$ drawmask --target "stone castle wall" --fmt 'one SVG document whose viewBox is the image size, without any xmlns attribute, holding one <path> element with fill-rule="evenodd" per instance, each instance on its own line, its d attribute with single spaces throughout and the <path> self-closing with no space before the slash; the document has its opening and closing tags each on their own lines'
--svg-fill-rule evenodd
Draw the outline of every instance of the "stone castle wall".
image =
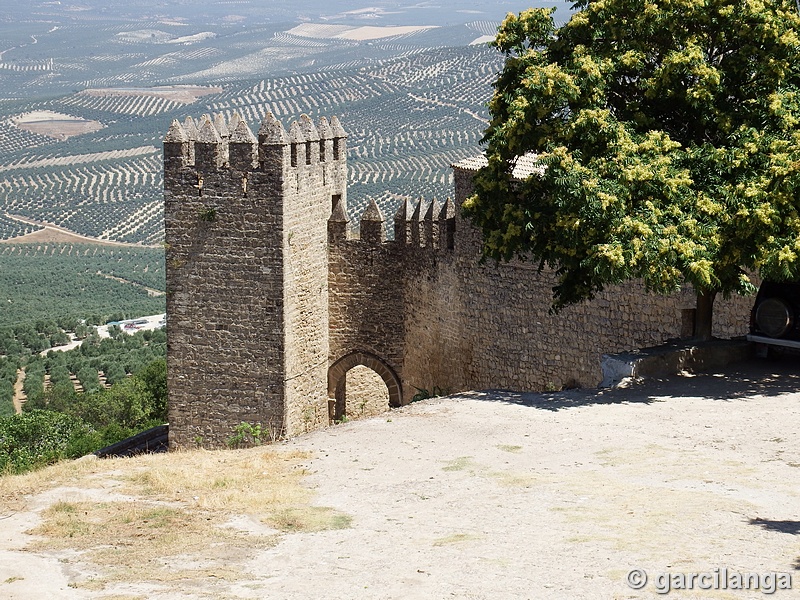
<svg viewBox="0 0 800 600">
<path fill-rule="evenodd" d="M 170 431 L 172 446 L 223 444 L 240 422 L 259 423 L 279 435 L 291 435 L 323 426 L 331 420 L 364 415 L 409 402 L 415 394 L 498 388 L 522 391 L 597 385 L 601 379 L 600 355 L 639 348 L 690 335 L 694 296 L 687 291 L 669 296 L 648 295 L 637 282 L 607 289 L 592 301 L 549 315 L 553 275 L 525 262 L 480 263 L 480 233 L 461 217 L 460 205 L 471 192 L 472 167 L 455 167 L 455 201 L 403 201 L 390 223 L 373 201 L 358 221 L 359 236 L 351 235 L 347 207 L 346 135 L 336 119 L 314 123 L 305 115 L 287 130 L 268 114 L 256 137 L 238 117 L 227 123 L 219 118 L 173 124 L 164 141 Z M 727 337 L 746 333 L 751 299 L 735 298 L 715 304 L 715 335 Z M 387 241 L 387 227 L 393 227 L 394 239 Z"/>
<path fill-rule="evenodd" d="M 296 164 L 285 181 L 284 196 L 283 263 L 284 267 L 283 301 L 285 324 L 285 388 L 286 432 L 290 435 L 328 425 L 327 373 L 328 369 L 329 341 L 327 222 L 334 202 L 346 203 L 346 150 L 343 132 L 338 134 L 335 152 L 333 147 L 334 133 L 325 119 L 318 128 L 305 114 L 289 131 L 289 139 L 297 149 Z"/>
<path fill-rule="evenodd" d="M 451 249 L 443 238 L 425 239 L 426 223 L 421 214 L 432 212 L 423 200 L 416 210 L 404 209 L 406 217 L 394 216 L 395 241 L 373 235 L 365 241 L 361 220 L 362 239 L 343 242 L 331 246 L 331 346 L 336 355 L 362 348 L 378 355 L 401 376 L 404 403 L 419 391 L 453 392 L 474 389 L 499 388 L 522 391 L 598 385 L 602 378 L 600 363 L 601 355 L 656 345 L 690 335 L 696 296 L 688 289 L 671 297 L 646 292 L 639 281 L 607 288 L 592 301 L 563 309 L 558 315 L 549 315 L 555 278 L 549 271 L 538 272 L 538 265 L 517 261 L 509 263 L 480 262 L 480 233 L 456 210 L 472 191 L 472 170 L 456 168 L 456 203 L 451 211 L 454 230 Z M 714 332 L 720 338 L 746 334 L 751 298 L 735 297 L 716 301 Z M 426 229 L 437 232 L 436 221 Z M 439 219 L 438 231 L 445 227 Z M 366 224 L 374 230 L 374 220 Z"/>
<path fill-rule="evenodd" d="M 328 312 L 326 223 L 333 199 L 346 195 L 345 135 L 337 121 L 314 124 L 305 117 L 288 132 L 269 114 L 255 137 L 244 122 L 202 118 L 198 126 L 191 118 L 182 124 L 174 122 L 164 140 L 168 337 L 168 372 L 170 443 L 176 447 L 198 444 L 213 446 L 223 445 L 239 423 L 259 423 L 277 435 L 294 434 L 327 423 Z"/>
</svg>

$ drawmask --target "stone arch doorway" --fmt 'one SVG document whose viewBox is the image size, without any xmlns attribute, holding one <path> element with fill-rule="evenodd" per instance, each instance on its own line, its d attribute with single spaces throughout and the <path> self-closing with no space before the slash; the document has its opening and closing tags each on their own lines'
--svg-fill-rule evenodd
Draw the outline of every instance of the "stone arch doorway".
<svg viewBox="0 0 800 600">
<path fill-rule="evenodd" d="M 329 367 L 328 375 L 329 415 L 331 420 L 339 420 L 345 415 L 346 391 L 346 384 L 348 372 L 359 366 L 364 367 L 375 374 L 385 385 L 388 396 L 388 406 L 393 407 L 398 407 L 402 405 L 402 389 L 399 378 L 392 368 L 378 357 L 368 352 L 357 351 L 346 355 L 336 361 Z"/>
</svg>

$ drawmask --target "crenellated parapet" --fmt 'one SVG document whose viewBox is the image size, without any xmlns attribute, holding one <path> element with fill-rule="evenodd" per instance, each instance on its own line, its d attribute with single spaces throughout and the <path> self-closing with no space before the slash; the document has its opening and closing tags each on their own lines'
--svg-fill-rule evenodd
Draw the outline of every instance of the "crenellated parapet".
<svg viewBox="0 0 800 600">
<path fill-rule="evenodd" d="M 358 241 L 367 246 L 385 246 L 400 249 L 426 249 L 438 251 L 451 251 L 454 247 L 456 220 L 456 211 L 454 202 L 450 197 L 441 205 L 435 198 L 429 201 L 421 198 L 413 203 L 407 198 L 402 200 L 393 218 L 394 240 L 387 240 L 386 221 L 376 202 L 371 200 L 359 219 L 358 238 L 353 240 L 349 239 L 349 223 L 343 203 L 335 203 L 328 221 L 329 242 L 333 244 L 345 241 Z"/>
<path fill-rule="evenodd" d="M 163 141 L 164 147 L 165 190 L 185 193 L 187 184 L 200 190 L 202 196 L 202 182 L 234 173 L 240 179 L 248 173 L 262 173 L 279 181 L 285 180 L 307 168 L 324 168 L 323 180 L 333 175 L 326 169 L 335 168 L 338 177 L 345 175 L 346 140 L 347 135 L 336 116 L 329 120 L 323 116 L 316 124 L 307 114 L 290 124 L 288 132 L 280 121 L 268 111 L 261 123 L 256 136 L 237 112 L 227 121 L 223 114 L 203 115 L 196 120 L 188 116 L 183 123 L 173 121 Z M 244 179 L 241 188 L 246 191 L 247 185 Z"/>
</svg>

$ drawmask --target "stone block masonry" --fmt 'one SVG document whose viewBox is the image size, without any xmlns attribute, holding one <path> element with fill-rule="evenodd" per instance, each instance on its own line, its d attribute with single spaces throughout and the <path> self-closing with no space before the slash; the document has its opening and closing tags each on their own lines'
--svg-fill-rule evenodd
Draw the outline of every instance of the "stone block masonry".
<svg viewBox="0 0 800 600">
<path fill-rule="evenodd" d="M 597 385 L 602 378 L 599 359 L 603 354 L 651 346 L 682 336 L 695 299 L 689 291 L 667 297 L 648 294 L 636 283 L 606 290 L 593 301 L 549 315 L 553 275 L 524 262 L 480 263 L 480 234 L 460 215 L 460 206 L 472 190 L 472 178 L 481 161 L 467 160 L 455 166 L 455 200 L 402 202 L 393 218 L 394 239 L 387 240 L 386 218 L 373 201 L 359 219 L 359 236 L 351 236 L 347 203 L 346 134 L 336 118 L 314 122 L 305 114 L 287 129 L 267 113 L 256 136 L 236 114 L 229 123 L 219 116 L 173 123 L 164 139 L 170 439 L 171 446 L 222 446 L 241 422 L 258 423 L 279 435 L 292 435 L 327 425 L 331 420 L 373 413 L 381 407 L 406 404 L 419 390 L 456 392 L 471 389 L 501 388 L 520 391 Z M 734 298 L 717 303 L 715 331 L 727 337 L 746 333 L 750 299 Z"/>
<path fill-rule="evenodd" d="M 240 422 L 258 423 L 279 435 L 294 434 L 328 424 L 328 333 L 327 221 L 334 197 L 346 202 L 346 134 L 336 119 L 313 122 L 305 116 L 287 131 L 268 113 L 256 136 L 236 115 L 230 123 L 205 116 L 198 122 L 173 123 L 164 141 L 168 335 L 168 371 L 170 442 L 173 447 L 193 445 L 214 446 L 223 445 Z"/>
</svg>

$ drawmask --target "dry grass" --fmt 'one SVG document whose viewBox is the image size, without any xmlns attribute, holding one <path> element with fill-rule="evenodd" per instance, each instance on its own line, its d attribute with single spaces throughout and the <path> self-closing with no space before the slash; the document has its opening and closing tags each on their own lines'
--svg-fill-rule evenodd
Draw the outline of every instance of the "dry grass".
<svg viewBox="0 0 800 600">
<path fill-rule="evenodd" d="M 162 586 L 177 581 L 187 582 L 201 580 L 230 581 L 246 577 L 242 566 L 260 550 L 275 545 L 284 533 L 316 531 L 349 527 L 350 517 L 329 508 L 312 506 L 313 493 L 301 485 L 307 454 L 264 447 L 246 450 L 208 452 L 197 451 L 111 460 L 90 460 L 62 463 L 35 473 L 0 478 L 0 512 L 24 510 L 26 499 L 51 490 L 52 503 L 41 514 L 43 522 L 28 533 L 38 536 L 31 549 L 60 552 L 66 561 L 76 561 L 101 574 L 77 583 L 79 587 L 107 591 L 114 584 L 136 583 Z M 83 490 L 78 497 L 75 488 Z"/>
<path fill-rule="evenodd" d="M 48 468 L 21 475 L 0 475 L 0 515 L 21 511 L 26 509 L 28 502 L 27 498 L 47 490 L 66 485 L 83 479 L 94 474 L 100 470 L 107 470 L 109 464 L 93 460 L 78 460 L 65 462 Z"/>
</svg>

